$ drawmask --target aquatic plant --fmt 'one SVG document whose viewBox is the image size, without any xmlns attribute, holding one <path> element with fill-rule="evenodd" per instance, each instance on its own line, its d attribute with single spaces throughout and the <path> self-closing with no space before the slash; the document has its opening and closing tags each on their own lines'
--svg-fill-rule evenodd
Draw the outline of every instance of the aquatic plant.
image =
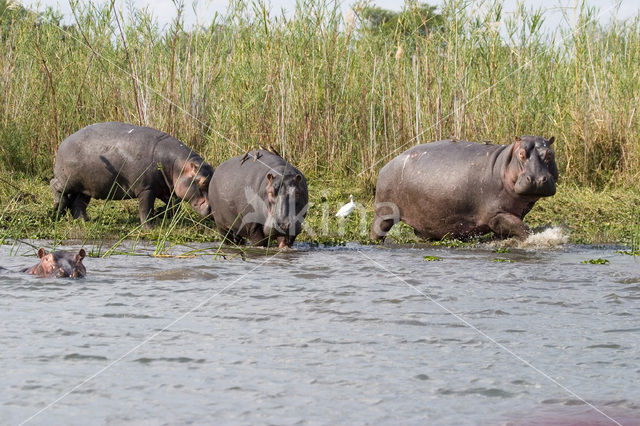
<svg viewBox="0 0 640 426">
<path fill-rule="evenodd" d="M 602 265 L 609 264 L 610 262 L 608 259 L 598 258 L 594 259 L 591 259 L 585 260 L 581 263 L 586 264 Z"/>
<path fill-rule="evenodd" d="M 640 250 L 617 250 L 616 253 L 619 254 L 627 255 L 632 256 L 640 256 Z"/>
<path fill-rule="evenodd" d="M 424 256 L 424 260 L 427 261 L 431 262 L 432 261 L 442 261 L 442 258 L 441 258 L 437 256 L 426 255 L 428 256 Z"/>
</svg>

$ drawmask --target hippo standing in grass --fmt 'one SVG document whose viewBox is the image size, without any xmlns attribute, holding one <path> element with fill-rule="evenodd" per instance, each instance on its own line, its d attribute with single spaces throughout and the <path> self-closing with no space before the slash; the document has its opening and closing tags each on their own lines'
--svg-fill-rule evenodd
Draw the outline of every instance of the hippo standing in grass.
<svg viewBox="0 0 640 426">
<path fill-rule="evenodd" d="M 427 239 L 458 238 L 468 238 L 492 231 L 499 236 L 524 238 L 531 233 L 523 219 L 539 198 L 555 195 L 558 172 L 551 146 L 554 140 L 536 136 L 523 136 L 507 146 L 448 140 L 424 144 L 409 149 L 393 159 L 380 170 L 376 187 L 375 202 L 375 213 L 371 233 L 371 240 L 382 240 L 394 224 L 401 220 L 414 228 L 416 235 Z"/>
<path fill-rule="evenodd" d="M 61 214 L 70 209 L 74 218 L 88 219 L 86 208 L 91 198 L 120 200 L 134 198 L 139 200 L 139 221 L 144 224 L 153 217 L 153 206 L 156 198 L 166 203 L 169 208 L 173 196 L 189 202 L 196 211 L 204 216 L 211 214 L 206 192 L 214 169 L 191 149 L 170 135 L 155 129 L 117 122 L 92 124 L 67 137 L 59 146 L 51 186 L 57 212 Z"/>
<path fill-rule="evenodd" d="M 260 149 L 251 151 L 243 156 L 234 157 L 220 164 L 216 169 L 210 184 L 208 194 L 214 220 L 219 231 L 225 235 L 227 239 L 239 243 L 247 239 L 253 244 L 267 246 L 272 241 L 276 241 L 279 248 L 291 247 L 296 237 L 301 231 L 308 204 L 308 193 L 306 179 L 300 171 L 288 163 L 275 152 Z"/>
<path fill-rule="evenodd" d="M 84 249 L 80 249 L 77 254 L 64 251 L 56 251 L 48 253 L 41 247 L 38 252 L 40 262 L 32 267 L 24 269 L 23 272 L 41 277 L 72 278 L 83 278 L 86 274 L 86 270 L 82 262 L 86 254 Z"/>
</svg>

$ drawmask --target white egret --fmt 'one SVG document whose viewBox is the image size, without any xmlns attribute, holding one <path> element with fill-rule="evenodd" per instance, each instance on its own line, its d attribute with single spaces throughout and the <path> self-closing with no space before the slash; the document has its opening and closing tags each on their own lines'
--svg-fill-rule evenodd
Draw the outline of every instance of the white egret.
<svg viewBox="0 0 640 426">
<path fill-rule="evenodd" d="M 351 214 L 354 210 L 356 206 L 356 205 L 353 200 L 353 195 L 350 195 L 350 202 L 342 206 L 336 214 L 335 216 L 344 218 Z"/>
</svg>

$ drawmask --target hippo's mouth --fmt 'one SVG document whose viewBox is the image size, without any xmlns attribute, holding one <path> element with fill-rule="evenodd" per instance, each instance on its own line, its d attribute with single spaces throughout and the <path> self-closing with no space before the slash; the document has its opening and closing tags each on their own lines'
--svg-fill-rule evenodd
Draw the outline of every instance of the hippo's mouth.
<svg viewBox="0 0 640 426">
<path fill-rule="evenodd" d="M 279 249 L 286 248 L 291 248 L 296 236 L 300 233 L 301 229 L 297 230 L 298 227 L 294 228 L 289 228 L 285 226 L 282 226 L 276 223 L 267 221 L 268 222 L 263 228 L 264 235 L 269 236 L 270 239 L 276 241 Z M 289 232 L 294 230 L 294 229 L 298 232 Z"/>
<path fill-rule="evenodd" d="M 534 179 L 528 176 L 521 175 L 517 180 L 514 186 L 514 192 L 519 195 L 523 196 L 544 197 L 553 196 L 556 192 L 556 187 L 555 180 L 551 177 L 545 176 Z"/>
<path fill-rule="evenodd" d="M 193 208 L 202 216 L 205 217 L 209 216 L 211 213 L 211 209 L 210 205 L 206 199 L 204 199 L 198 203 L 192 203 Z"/>
<path fill-rule="evenodd" d="M 289 239 L 285 236 L 279 236 L 277 237 L 278 249 L 290 248 L 291 246 L 291 244 L 289 244 Z"/>
</svg>

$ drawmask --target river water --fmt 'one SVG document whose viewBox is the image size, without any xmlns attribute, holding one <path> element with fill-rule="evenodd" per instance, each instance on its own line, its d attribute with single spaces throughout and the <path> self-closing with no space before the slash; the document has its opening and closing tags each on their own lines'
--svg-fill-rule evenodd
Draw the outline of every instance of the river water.
<svg viewBox="0 0 640 426">
<path fill-rule="evenodd" d="M 298 245 L 291 251 L 263 255 L 172 257 L 118 255 L 85 258 L 86 279 L 41 279 L 13 272 L 0 273 L 0 378 L 0 424 L 284 424 L 640 424 L 640 258 L 618 253 L 616 248 L 562 245 L 552 248 L 515 248 L 498 254 L 494 247 L 454 248 L 349 245 L 329 248 Z M 26 244 L 0 247 L 2 266 L 15 270 L 36 263 L 35 250 Z M 609 264 L 583 264 L 590 259 L 607 259 Z M 153 248 L 137 246 L 137 254 L 150 253 Z M 172 254 L 186 253 L 189 247 L 175 247 Z M 426 261 L 424 256 L 435 256 L 441 260 Z"/>
</svg>

